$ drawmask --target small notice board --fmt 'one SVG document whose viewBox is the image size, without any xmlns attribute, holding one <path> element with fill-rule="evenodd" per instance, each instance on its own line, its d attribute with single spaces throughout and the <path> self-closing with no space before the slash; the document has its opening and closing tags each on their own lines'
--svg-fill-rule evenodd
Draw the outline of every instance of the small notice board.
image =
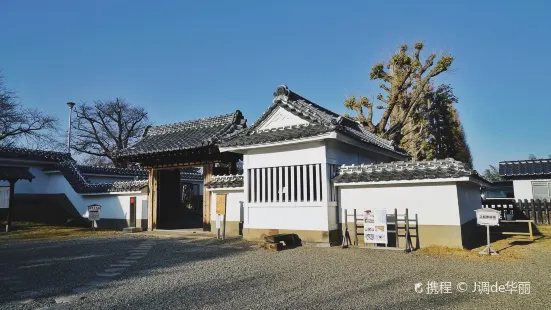
<svg viewBox="0 0 551 310">
<path fill-rule="evenodd" d="M 9 201 L 10 191 L 9 187 L 4 187 L 0 186 L 0 208 L 9 208 Z"/>
<path fill-rule="evenodd" d="M 364 243 L 366 244 L 370 243 L 375 244 L 381 243 L 388 244 L 387 225 L 386 209 L 377 209 L 366 208 L 364 211 Z"/>
<path fill-rule="evenodd" d="M 497 226 L 499 226 L 499 224 L 500 213 L 498 210 L 487 208 L 481 208 L 483 209 L 479 209 L 475 210 L 476 214 L 477 222 L 478 225 Z"/>
<path fill-rule="evenodd" d="M 89 206 L 88 207 L 88 219 L 92 221 L 96 221 L 100 219 L 100 214 L 101 206 L 97 205 L 91 205 Z"/>
<path fill-rule="evenodd" d="M 226 212 L 226 194 L 217 194 L 216 197 L 216 214 L 219 214 L 224 215 Z"/>
</svg>

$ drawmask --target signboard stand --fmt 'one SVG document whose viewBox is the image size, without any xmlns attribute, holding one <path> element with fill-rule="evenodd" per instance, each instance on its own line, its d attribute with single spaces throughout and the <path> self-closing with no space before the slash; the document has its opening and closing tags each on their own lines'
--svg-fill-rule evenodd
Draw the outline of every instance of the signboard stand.
<svg viewBox="0 0 551 310">
<path fill-rule="evenodd" d="M 500 255 L 491 247 L 490 242 L 490 225 L 486 225 L 487 233 L 487 247 L 478 254 L 485 255 Z"/>
<path fill-rule="evenodd" d="M 100 214 L 101 206 L 95 204 L 93 205 L 88 206 L 88 218 L 92 223 L 91 228 L 94 232 L 97 227 L 97 220 L 101 219 L 100 218 Z"/>
<path fill-rule="evenodd" d="M 216 223 L 217 231 L 217 239 L 220 239 L 220 235 L 222 238 L 222 240 L 225 240 L 226 220 L 226 194 L 217 194 L 216 197 L 216 209 L 217 219 Z M 222 235 L 221 232 L 221 226 L 223 226 L 222 229 Z"/>
<path fill-rule="evenodd" d="M 496 210 L 487 208 L 483 208 L 481 209 L 475 210 L 477 219 L 477 224 L 486 226 L 487 236 L 487 246 L 478 254 L 484 255 L 488 255 L 492 256 L 499 255 L 491 246 L 490 241 L 490 226 L 499 226 L 499 222 L 500 212 Z"/>
</svg>

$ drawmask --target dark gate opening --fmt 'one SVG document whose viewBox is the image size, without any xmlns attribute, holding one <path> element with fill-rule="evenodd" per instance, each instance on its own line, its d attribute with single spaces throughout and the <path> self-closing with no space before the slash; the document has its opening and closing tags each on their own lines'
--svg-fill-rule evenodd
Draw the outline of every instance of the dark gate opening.
<svg viewBox="0 0 551 310">
<path fill-rule="evenodd" d="M 202 197 L 199 192 L 199 184 L 195 183 L 189 183 L 182 179 L 182 173 L 181 169 L 173 169 L 169 170 L 159 170 L 158 178 L 157 223 L 157 229 L 203 229 L 203 218 Z"/>
</svg>

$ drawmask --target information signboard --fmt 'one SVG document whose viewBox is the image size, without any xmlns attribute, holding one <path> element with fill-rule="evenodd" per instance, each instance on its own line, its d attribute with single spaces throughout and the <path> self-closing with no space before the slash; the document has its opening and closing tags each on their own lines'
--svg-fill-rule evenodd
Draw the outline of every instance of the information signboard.
<svg viewBox="0 0 551 310">
<path fill-rule="evenodd" d="M 3 208 L 9 208 L 10 188 L 8 187 L 4 187 L 0 186 L 0 209 Z"/>
<path fill-rule="evenodd" d="M 388 244 L 387 226 L 386 209 L 377 209 L 365 208 L 364 211 L 364 243 L 378 244 L 380 243 L 384 244 Z"/>
<path fill-rule="evenodd" d="M 88 219 L 92 221 L 95 221 L 100 219 L 100 214 L 101 206 L 97 205 L 91 205 L 89 206 L 88 207 Z"/>
<path fill-rule="evenodd" d="M 221 215 L 225 214 L 226 210 L 226 195 L 224 194 L 217 194 L 216 197 L 216 214 L 221 214 Z"/>
<path fill-rule="evenodd" d="M 488 208 L 481 208 L 483 209 L 479 209 L 475 210 L 476 214 L 477 222 L 478 225 L 499 226 L 499 222 L 500 212 L 494 209 Z"/>
</svg>

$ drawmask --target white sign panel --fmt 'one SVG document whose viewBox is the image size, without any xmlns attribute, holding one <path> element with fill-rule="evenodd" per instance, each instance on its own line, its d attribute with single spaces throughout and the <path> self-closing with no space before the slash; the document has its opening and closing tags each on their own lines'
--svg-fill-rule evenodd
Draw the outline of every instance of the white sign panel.
<svg viewBox="0 0 551 310">
<path fill-rule="evenodd" d="M 98 211 L 89 211 L 89 217 L 88 215 L 89 220 L 99 220 L 100 218 L 100 212 Z"/>
<path fill-rule="evenodd" d="M 477 219 L 477 223 L 478 225 L 499 226 L 499 224 L 500 212 L 496 210 L 488 208 L 482 208 L 484 209 L 479 209 L 475 210 Z"/>
<path fill-rule="evenodd" d="M 88 219 L 91 220 L 99 220 L 100 218 L 100 214 L 101 206 L 97 205 L 91 205 L 89 206 L 88 207 Z"/>
<path fill-rule="evenodd" d="M 9 208 L 9 187 L 0 187 L 0 208 Z"/>
<path fill-rule="evenodd" d="M 364 211 L 364 243 L 366 244 L 370 243 L 375 244 L 381 243 L 388 244 L 387 230 L 387 226 L 386 209 L 374 209 L 366 208 Z"/>
</svg>

